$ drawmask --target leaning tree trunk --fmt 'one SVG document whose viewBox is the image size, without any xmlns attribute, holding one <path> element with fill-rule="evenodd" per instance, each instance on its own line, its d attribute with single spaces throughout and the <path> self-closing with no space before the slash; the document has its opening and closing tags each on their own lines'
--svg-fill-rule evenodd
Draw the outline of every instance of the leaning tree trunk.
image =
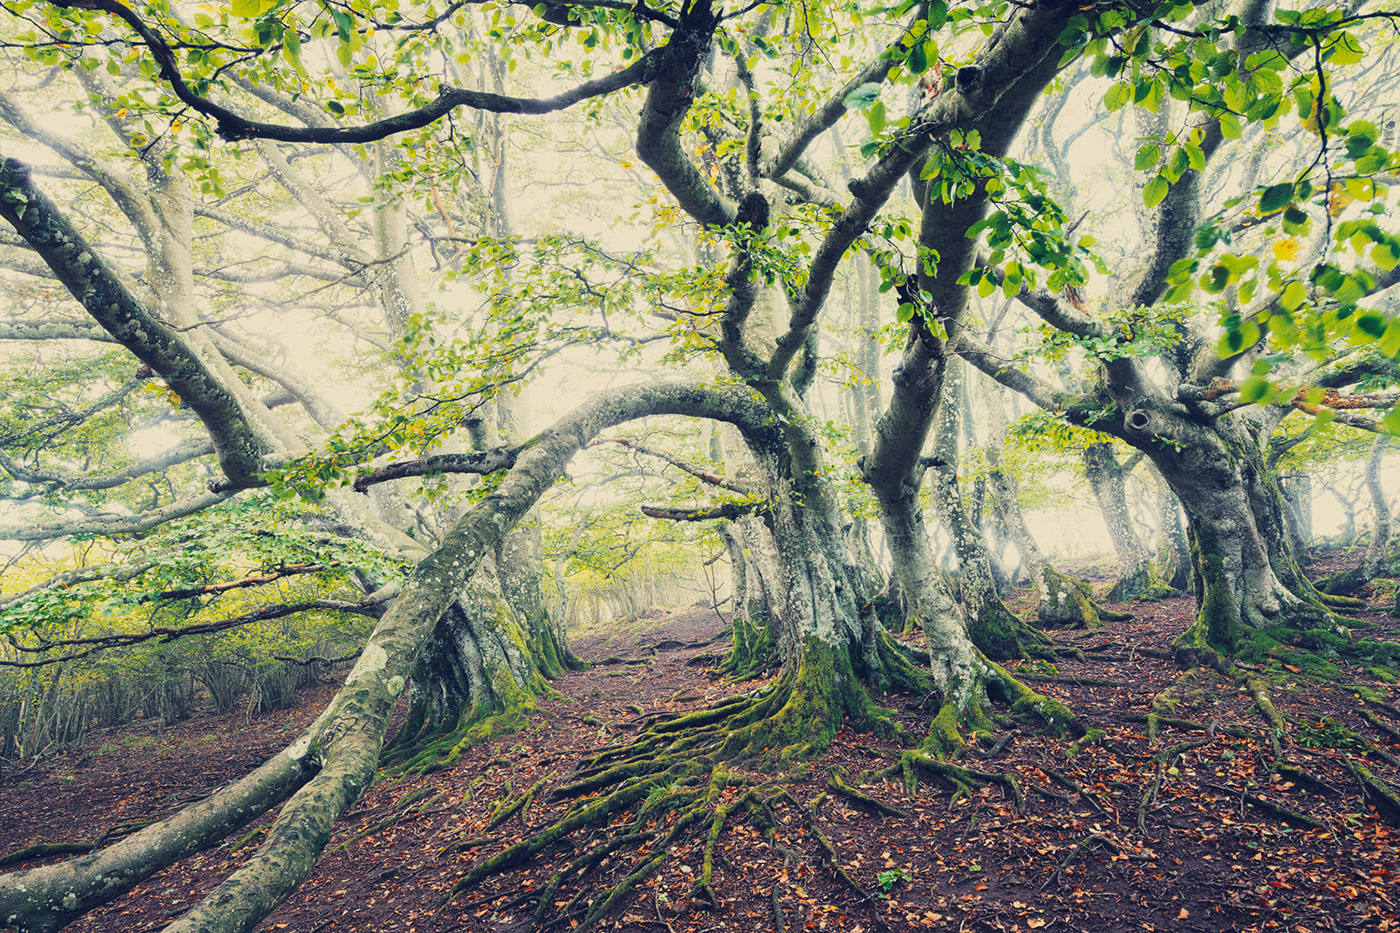
<svg viewBox="0 0 1400 933">
<path fill-rule="evenodd" d="M 417 659 L 445 617 L 454 610 L 480 565 L 559 477 L 572 456 L 603 428 L 646 415 L 666 413 L 750 421 L 756 431 L 769 430 L 768 419 L 747 393 L 659 383 L 594 396 L 519 453 L 508 475 L 491 494 L 467 511 L 444 536 L 438 549 L 418 563 L 371 635 L 357 663 L 323 714 L 294 742 L 245 779 L 109 847 L 71 861 L 0 876 L 0 919 L 24 933 L 48 933 L 127 891 L 159 870 L 214 843 L 292 795 L 259 850 L 207 897 L 165 930 L 181 933 L 245 933 L 304 881 L 328 841 L 334 822 L 373 780 L 389 718 Z M 801 640 L 839 644 L 834 627 L 822 627 L 830 612 L 814 612 Z M 490 636 L 467 640 L 472 646 L 509 642 L 500 628 Z M 824 679 L 844 699 L 852 688 L 839 674 Z M 533 659 L 512 660 L 504 646 L 498 658 L 519 665 L 527 679 Z M 810 677 L 823 682 L 821 661 L 813 656 Z M 443 630 L 450 631 L 462 620 L 450 618 Z"/>
</svg>

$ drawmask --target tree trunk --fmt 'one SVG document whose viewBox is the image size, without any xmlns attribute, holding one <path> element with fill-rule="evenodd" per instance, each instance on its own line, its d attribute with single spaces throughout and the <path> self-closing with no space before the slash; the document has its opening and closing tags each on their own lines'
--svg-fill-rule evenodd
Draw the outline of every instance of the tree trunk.
<svg viewBox="0 0 1400 933">
<path fill-rule="evenodd" d="M 1110 601 L 1128 601 L 1140 599 L 1148 594 L 1151 583 L 1149 554 L 1135 530 L 1126 497 L 1126 480 L 1137 457 L 1126 464 L 1119 463 L 1110 442 L 1089 444 L 1084 450 L 1085 472 L 1102 514 L 1119 563 L 1118 578 L 1106 595 Z"/>
<path fill-rule="evenodd" d="M 999 659 L 1049 654 L 1048 640 L 1040 633 L 1028 626 L 1006 607 L 997 590 L 991 559 L 981 531 L 973 522 L 964 505 L 958 482 L 958 431 L 962 408 L 945 400 L 938 410 L 930 472 L 936 510 L 951 537 L 958 562 L 960 600 L 968 620 L 968 632 L 975 645 L 989 657 Z M 944 383 L 945 392 L 959 393 L 962 365 L 960 360 L 954 358 L 949 361 L 950 377 Z"/>
<path fill-rule="evenodd" d="M 1196 624 L 1177 641 L 1179 653 L 1188 657 L 1206 649 L 1229 655 L 1252 629 L 1281 625 L 1307 627 L 1332 625 L 1334 618 L 1294 560 L 1283 516 L 1286 507 L 1274 480 L 1268 475 L 1259 446 L 1241 417 L 1222 417 L 1209 427 L 1160 406 L 1131 410 L 1124 419 L 1125 435 L 1151 458 L 1180 501 L 1187 516 L 1198 610 Z"/>
<path fill-rule="evenodd" d="M 1166 585 L 1177 591 L 1183 591 L 1189 586 L 1191 570 L 1189 543 L 1182 522 L 1180 503 L 1166 481 L 1162 478 L 1155 465 L 1150 465 L 1156 488 L 1156 501 L 1162 537 L 1159 560 L 1163 570 L 1161 576 Z"/>
<path fill-rule="evenodd" d="M 1368 581 L 1384 573 L 1391 532 L 1390 506 L 1381 483 L 1381 468 L 1385 451 L 1391 440 L 1388 435 L 1378 434 L 1374 441 L 1366 463 L 1365 479 L 1372 503 L 1373 522 L 1371 539 L 1363 560 L 1362 569 Z"/>
</svg>

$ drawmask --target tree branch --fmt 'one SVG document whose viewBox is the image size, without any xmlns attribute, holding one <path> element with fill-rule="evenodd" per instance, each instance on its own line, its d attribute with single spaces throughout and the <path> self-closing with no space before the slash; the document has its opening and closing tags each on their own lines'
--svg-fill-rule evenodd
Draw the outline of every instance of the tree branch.
<svg viewBox="0 0 1400 933">
<path fill-rule="evenodd" d="M 158 373 L 204 423 L 212 437 L 223 470 L 232 482 L 253 485 L 260 469 L 262 450 L 234 396 L 179 337 L 145 309 L 47 196 L 34 186 L 27 166 L 12 157 L 0 162 L 0 214 L 33 246 L 92 317 L 127 348 Z"/>
<path fill-rule="evenodd" d="M 524 447 L 513 447 L 466 453 L 437 455 L 422 459 L 391 464 L 374 468 L 358 476 L 353 483 L 353 490 L 364 493 L 373 485 L 411 477 L 445 474 L 469 474 L 484 475 L 512 467 Z"/>
<path fill-rule="evenodd" d="M 81 649 L 56 657 L 47 657 L 29 661 L 0 659 L 0 667 L 30 669 L 77 660 L 101 651 L 138 644 L 158 639 L 167 643 L 189 636 L 213 634 L 234 628 L 315 610 L 342 612 L 377 617 L 385 611 L 382 605 L 331 600 L 315 600 L 306 602 L 265 607 L 242 615 L 222 620 L 172 627 L 157 626 L 141 633 L 118 633 L 82 638 L 44 641 L 37 645 L 25 645 L 11 633 L 5 634 L 12 648 L 23 653 L 38 654 L 56 649 L 73 647 Z"/>
<path fill-rule="evenodd" d="M 176 501 L 162 508 L 129 516 L 108 516 L 46 523 L 34 522 L 0 526 L 0 540 L 31 541 L 45 541 L 73 535 L 88 534 L 109 535 L 140 534 L 151 530 L 169 521 L 198 512 L 224 501 L 234 495 L 234 491 L 215 492 L 211 491 Z"/>
<path fill-rule="evenodd" d="M 151 473 L 213 453 L 214 445 L 207 440 L 187 440 L 163 454 L 140 461 L 110 473 L 92 476 L 69 471 L 34 469 L 28 469 L 0 449 L 0 468 L 21 482 L 49 485 L 67 490 L 98 490 L 114 488 Z"/>
<path fill-rule="evenodd" d="M 548 98 L 518 98 L 442 85 L 437 98 L 426 106 L 358 127 L 294 127 L 252 121 L 192 91 L 180 72 L 176 56 L 170 46 L 129 8 L 116 0 L 52 0 L 59 7 L 102 10 L 125 22 L 139 37 L 158 63 L 161 78 L 168 82 L 176 97 L 189 108 L 215 120 L 218 134 L 229 141 L 258 138 L 286 142 L 338 144 L 367 143 L 428 126 L 462 106 L 496 113 L 544 114 L 566 109 L 574 104 L 647 82 L 659 63 L 664 50 L 654 50 L 626 68 Z"/>
<path fill-rule="evenodd" d="M 692 522 L 706 521 L 719 519 L 734 520 L 748 515 L 761 514 L 769 510 L 768 504 L 759 502 L 745 503 L 732 502 L 704 508 L 687 509 L 641 505 L 640 511 L 649 517 L 664 520 Z"/>
<path fill-rule="evenodd" d="M 683 460 L 667 452 L 650 447 L 625 436 L 618 436 L 601 439 L 600 443 L 611 443 L 626 447 L 645 455 L 660 459 L 697 478 L 706 483 L 747 496 L 755 496 L 755 491 L 752 487 Z"/>
</svg>

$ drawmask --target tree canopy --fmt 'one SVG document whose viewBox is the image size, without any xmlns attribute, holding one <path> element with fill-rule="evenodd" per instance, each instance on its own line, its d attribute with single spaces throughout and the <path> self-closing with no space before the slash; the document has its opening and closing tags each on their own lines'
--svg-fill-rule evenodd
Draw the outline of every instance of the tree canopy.
<svg viewBox="0 0 1400 933">
<path fill-rule="evenodd" d="M 683 4 L 242 0 L 217 4 L 21 1 L 4 7 L 0 39 L 15 80 L 0 96 L 4 397 L 0 405 L 0 537 L 22 544 L 0 596 L 17 671 L 77 665 L 124 646 L 168 647 L 288 618 L 281 647 L 217 644 L 262 685 L 308 656 L 357 658 L 340 693 L 309 731 L 238 784 L 83 861 L 0 878 L 0 913 L 22 930 L 52 930 L 280 803 L 282 816 L 256 855 L 171 930 L 248 930 L 309 873 L 332 825 L 385 763 L 410 770 L 450 765 L 468 744 L 513 728 L 573 658 L 544 594 L 569 559 L 608 575 L 587 511 L 626 500 L 655 525 L 606 528 L 611 543 L 690 535 L 730 557 L 735 636 L 727 672 L 780 671 L 761 691 L 599 752 L 566 789 L 580 800 L 562 822 L 478 863 L 458 888 L 516 864 L 563 836 L 679 782 L 690 825 L 707 817 L 734 761 L 781 768 L 820 751 L 843 722 L 901 736 L 907 776 L 963 753 L 968 732 L 1009 718 L 1093 741 L 1092 725 L 1015 677 L 999 661 L 1057 655 L 1053 640 L 1005 607 L 985 502 L 1036 582 L 1043 624 L 1097 624 L 1088 586 L 1056 570 L 1022 520 L 1008 410 L 1041 412 L 1011 433 L 1078 453 L 1119 548 L 1122 596 L 1191 579 L 1199 617 L 1173 646 L 1179 663 L 1242 677 L 1235 658 L 1258 662 L 1290 632 L 1388 659 L 1385 648 L 1349 637 L 1343 597 L 1319 592 L 1303 575 L 1276 471 L 1298 428 L 1396 433 L 1400 241 L 1389 196 L 1400 162 L 1389 104 L 1400 80 L 1394 12 L 1381 3 L 1109 3 Z M 1121 502 L 1126 475 L 1150 466 L 1177 566 L 1156 580 Z M 903 689 L 939 699 L 926 735 L 909 735 L 870 694 Z M 568 496 L 570 463 L 585 448 L 600 466 Z M 386 748 L 389 713 L 407 692 L 408 721 Z M 940 561 L 926 515 L 944 526 L 952 561 Z"/>
</svg>

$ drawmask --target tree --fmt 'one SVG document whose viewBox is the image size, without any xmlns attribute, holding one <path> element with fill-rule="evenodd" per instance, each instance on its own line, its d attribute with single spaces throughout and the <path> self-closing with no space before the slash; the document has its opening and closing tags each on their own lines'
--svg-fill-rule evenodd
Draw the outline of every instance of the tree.
<svg viewBox="0 0 1400 933">
<path fill-rule="evenodd" d="M 927 740 L 902 765 L 947 774 L 930 754 L 957 755 L 1003 700 L 1013 715 L 1064 731 L 1084 730 L 1071 711 L 1030 690 L 996 661 L 1045 647 L 1043 637 L 1001 607 L 965 534 L 960 606 L 933 565 L 919 497 L 930 433 L 955 396 L 948 368 L 958 356 L 1047 409 L 1138 446 L 1187 505 L 1201 613 L 1182 654 L 1220 657 L 1247 627 L 1289 616 L 1310 625 L 1334 620 L 1293 564 L 1247 410 L 1225 410 L 1220 391 L 1256 402 L 1270 392 L 1264 378 L 1217 387 L 1264 337 L 1306 317 L 1302 282 L 1278 280 L 1277 298 L 1231 321 L 1224 357 L 1190 320 L 1154 313 L 1199 242 L 1228 243 L 1224 221 L 1203 225 L 1199 192 L 1226 139 L 1296 106 L 1327 140 L 1345 138 L 1352 179 L 1371 185 L 1396 159 L 1364 120 L 1345 125 L 1331 72 L 1354 65 L 1370 15 L 1321 7 L 1301 14 L 1245 3 L 1226 19 L 1190 6 L 1082 8 L 1059 0 L 968 9 L 935 2 L 875 11 L 830 7 L 719 10 L 706 0 L 666 8 L 605 3 L 493 11 L 473 32 L 465 10 L 260 5 L 185 22 L 165 9 L 94 0 L 78 7 L 26 6 L 34 30 L 19 39 L 36 59 L 92 81 L 103 62 L 131 87 L 96 95 L 149 179 L 149 191 L 117 184 L 95 163 L 80 164 L 138 229 L 156 268 L 136 282 L 113 266 L 16 159 L 0 165 L 0 214 L 106 335 L 140 358 L 200 421 L 223 476 L 178 507 L 193 512 L 261 488 L 306 497 L 306 520 L 373 540 L 410 567 L 336 699 L 308 733 L 243 781 L 89 859 L 0 879 L 0 913 L 27 930 L 51 929 L 282 800 L 288 800 L 262 849 L 172 929 L 249 929 L 307 874 L 334 821 L 374 775 L 390 711 L 412 675 L 420 690 L 411 737 L 441 761 L 459 741 L 512 722 L 559 660 L 552 632 L 533 612 L 498 620 L 467 591 L 503 566 L 507 540 L 584 445 L 632 418 L 673 415 L 728 423 L 747 448 L 750 475 L 722 477 L 742 496 L 724 515 L 763 513 L 778 563 L 780 674 L 766 690 L 647 731 L 584 762 L 562 793 L 581 798 L 559 822 L 478 863 L 459 890 L 667 787 L 687 815 L 673 832 L 706 822 L 736 760 L 779 766 L 821 750 L 842 722 L 895 731 L 869 690 L 908 687 L 940 698 Z M 357 277 L 398 377 L 374 414 L 337 427 L 308 381 L 272 373 L 245 349 L 240 364 L 283 385 L 317 423 L 315 451 L 298 457 L 304 442 L 231 368 L 240 351 L 199 315 L 192 287 L 193 187 L 168 138 L 185 133 L 194 152 L 188 172 L 218 198 L 219 143 L 247 141 L 328 240 L 321 257 Z M 547 115 L 633 89 L 642 96 L 632 151 L 664 187 L 655 211 L 698 260 L 682 266 L 576 235 L 519 239 L 452 232 L 463 214 L 442 204 L 438 168 L 466 164 L 455 128 L 460 113 Z M 1139 154 L 1144 167 L 1163 166 L 1142 190 L 1156 213 L 1147 264 L 1116 319 L 1086 314 L 1065 297 L 1087 286 L 1090 249 L 1036 168 L 1009 155 L 1042 94 L 1078 62 L 1115 79 L 1108 107 L 1185 98 L 1195 122 Z M 866 575 L 847 544 L 839 483 L 812 389 L 820 366 L 820 330 L 850 256 L 872 259 L 900 340 L 899 361 L 859 470 L 876 498 L 907 609 L 924 630 L 926 655 L 894 642 L 876 621 Z M 475 414 L 569 343 L 641 345 L 610 323 L 625 316 L 672 321 L 676 355 L 707 360 L 720 374 L 707 382 L 639 382 L 593 396 L 529 439 L 460 436 Z M 1036 372 L 1011 365 L 975 337 L 972 296 L 1000 286 L 1090 355 L 1084 391 L 1057 390 Z M 455 336 L 417 303 L 407 250 L 409 192 L 434 206 L 428 239 L 457 279 L 474 278 L 488 297 L 487 325 Z M 570 85 L 552 96 L 519 97 L 492 90 L 429 83 L 461 55 L 549 55 L 577 35 L 590 55 L 554 63 Z M 343 237 L 346 220 L 275 143 L 330 145 L 371 178 L 368 252 Z M 1389 282 L 1360 268 L 1324 263 L 1313 277 L 1322 325 L 1353 317 L 1386 348 L 1387 321 L 1354 305 Z M 353 493 L 425 477 L 423 493 L 449 491 L 450 506 L 409 531 Z M 822 168 L 830 131 L 853 110 L 865 113 L 862 165 L 838 193 Z M 1256 214 L 1303 227 L 1316 186 L 1306 179 L 1262 190 Z M 1258 261 L 1224 252 L 1205 272 L 1206 287 L 1247 299 Z M 1166 390 L 1136 353 L 1138 329 L 1173 338 L 1151 348 L 1178 361 Z M 1377 220 L 1338 223 L 1399 265 L 1400 251 Z M 161 523 L 169 508 L 95 526 L 124 534 Z M 1280 76 L 1311 49 L 1318 83 Z M 231 224 L 302 251 L 269 222 Z M 633 884 L 664 857 L 669 835 L 629 873 Z M 309 44 L 340 64 L 313 75 Z M 453 489 L 440 476 L 489 475 L 489 481 Z M 561 310 L 584 309 L 602 323 L 575 327 Z M 1273 394 L 1296 409 L 1335 399 Z M 597 898 L 586 926 L 626 891 Z M 1341 387 L 1358 371 L 1343 365 L 1331 378 Z M 901 109 L 894 86 L 919 87 Z M 35 537 L 90 529 L 74 521 Z M 907 183 L 912 217 L 894 201 Z"/>
</svg>

